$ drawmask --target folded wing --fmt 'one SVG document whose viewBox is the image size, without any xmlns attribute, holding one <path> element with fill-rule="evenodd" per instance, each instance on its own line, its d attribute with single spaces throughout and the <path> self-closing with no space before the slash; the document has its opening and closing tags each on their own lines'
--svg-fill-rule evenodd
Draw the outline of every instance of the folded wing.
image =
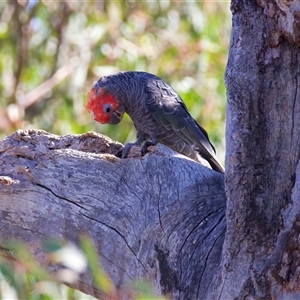
<svg viewBox="0 0 300 300">
<path fill-rule="evenodd" d="M 206 131 L 200 126 L 197 123 L 189 113 L 183 101 L 174 89 L 160 79 L 150 79 L 146 85 L 146 106 L 156 121 L 167 129 L 172 130 L 183 140 L 188 144 L 194 145 L 201 155 L 204 158 L 211 163 L 213 168 L 223 172 L 223 168 L 219 163 L 215 155 L 215 150 L 213 146 L 210 142 Z"/>
</svg>

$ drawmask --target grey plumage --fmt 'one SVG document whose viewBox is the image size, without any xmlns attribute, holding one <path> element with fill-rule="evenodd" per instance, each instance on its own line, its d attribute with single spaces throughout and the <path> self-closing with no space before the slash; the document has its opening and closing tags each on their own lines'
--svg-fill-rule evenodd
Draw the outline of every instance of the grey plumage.
<svg viewBox="0 0 300 300">
<path fill-rule="evenodd" d="M 126 145 L 124 151 L 125 156 L 133 144 L 137 144 L 141 145 L 144 141 L 143 153 L 146 151 L 147 146 L 154 145 L 159 142 L 197 161 L 201 160 L 199 155 L 208 161 L 213 169 L 223 173 L 224 169 L 218 161 L 215 154 L 215 150 L 213 146 L 210 142 L 207 133 L 193 118 L 189 113 L 183 101 L 176 91 L 169 85 L 157 76 L 144 72 L 130 71 L 132 72 L 122 72 L 101 78 L 94 84 L 94 89 L 104 88 L 108 93 L 112 94 L 120 105 L 120 121 L 124 111 L 130 116 L 138 133 L 137 134 L 138 139 L 136 143 Z M 115 119 L 113 123 L 117 123 Z"/>
</svg>

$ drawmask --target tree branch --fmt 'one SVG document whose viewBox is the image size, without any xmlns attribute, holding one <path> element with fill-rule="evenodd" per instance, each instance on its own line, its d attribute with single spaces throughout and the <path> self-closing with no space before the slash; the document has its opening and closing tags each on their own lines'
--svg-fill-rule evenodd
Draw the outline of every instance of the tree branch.
<svg viewBox="0 0 300 300">
<path fill-rule="evenodd" d="M 207 168 L 161 145 L 151 148 L 151 152 L 144 157 L 118 158 L 124 146 L 102 135 L 93 133 L 59 137 L 39 130 L 18 131 L 0 142 L 1 165 L 0 170 L 1 225 L 0 230 L 1 242 L 8 238 L 12 238 L 34 244 L 45 238 L 64 238 L 78 244 L 80 234 L 86 233 L 91 236 L 100 254 L 104 268 L 112 279 L 117 289 L 125 289 L 130 281 L 141 278 L 150 280 L 158 293 L 170 295 L 172 299 L 187 299 L 206 294 L 219 265 L 225 232 L 225 199 L 223 175 Z M 101 298 L 101 293 L 92 286 L 90 274 L 85 273 L 77 287 L 83 291 Z M 35 253 L 38 258 L 41 251 L 37 246 Z M 40 258 L 43 265 L 47 264 Z"/>
</svg>

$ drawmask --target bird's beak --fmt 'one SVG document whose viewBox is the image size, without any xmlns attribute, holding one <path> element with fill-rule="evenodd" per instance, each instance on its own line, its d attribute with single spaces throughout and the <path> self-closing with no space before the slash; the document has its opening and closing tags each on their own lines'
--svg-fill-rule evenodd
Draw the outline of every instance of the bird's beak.
<svg viewBox="0 0 300 300">
<path fill-rule="evenodd" d="M 123 105 L 121 105 L 118 109 L 113 112 L 110 120 L 108 123 L 111 124 L 117 124 L 122 120 L 124 112 L 125 112 L 125 109 Z"/>
</svg>

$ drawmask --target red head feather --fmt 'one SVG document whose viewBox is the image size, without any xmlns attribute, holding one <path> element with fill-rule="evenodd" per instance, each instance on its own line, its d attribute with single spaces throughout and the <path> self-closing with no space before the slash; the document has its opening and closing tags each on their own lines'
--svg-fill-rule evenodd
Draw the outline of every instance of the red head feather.
<svg viewBox="0 0 300 300">
<path fill-rule="evenodd" d="M 105 89 L 103 88 L 95 89 L 97 88 L 93 88 L 89 91 L 88 96 L 88 101 L 86 107 L 89 112 L 95 121 L 96 121 L 103 124 L 109 123 L 112 117 L 112 113 L 118 109 L 120 105 L 118 103 L 113 95 L 105 91 Z"/>
</svg>

